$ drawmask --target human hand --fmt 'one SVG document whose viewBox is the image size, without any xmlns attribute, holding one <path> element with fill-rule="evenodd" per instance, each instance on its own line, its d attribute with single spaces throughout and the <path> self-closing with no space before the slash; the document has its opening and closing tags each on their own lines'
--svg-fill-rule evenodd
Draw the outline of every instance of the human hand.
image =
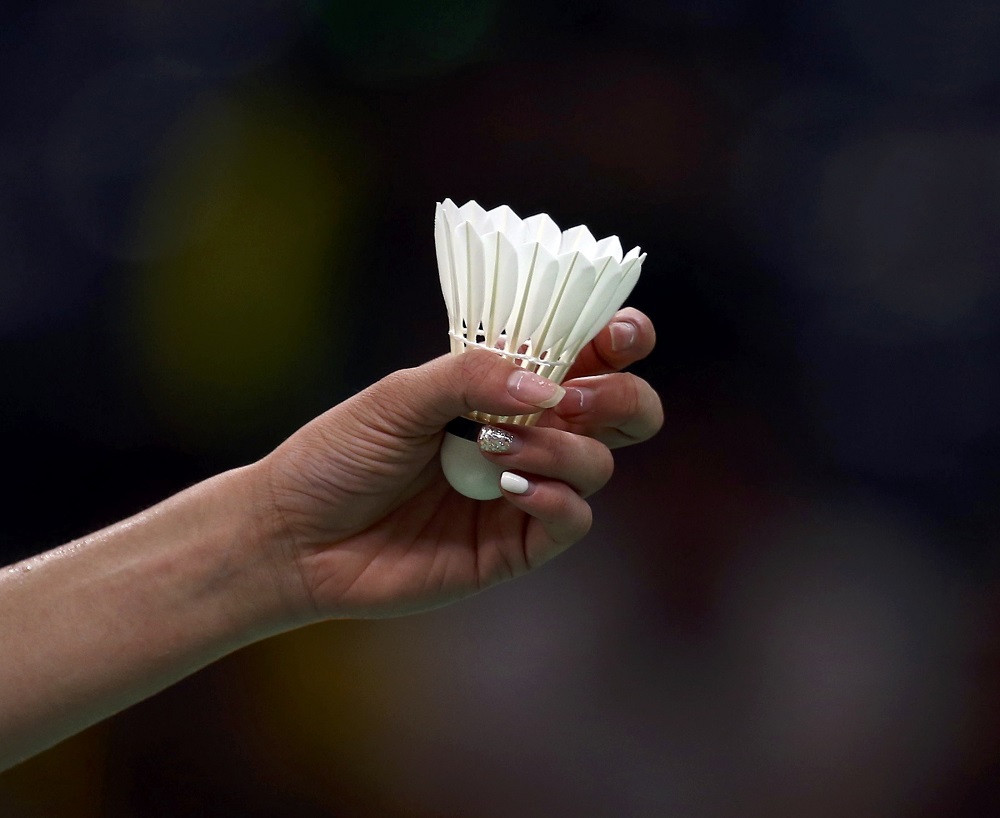
<svg viewBox="0 0 1000 818">
<path fill-rule="evenodd" d="M 279 543 L 272 560 L 284 595 L 296 619 L 391 616 L 438 607 L 535 568 L 580 539 L 590 529 L 591 511 L 586 499 L 609 479 L 614 464 L 609 449 L 648 439 L 661 427 L 663 415 L 659 399 L 646 381 L 620 370 L 649 354 L 656 340 L 652 324 L 641 312 L 630 308 L 622 309 L 580 355 L 563 384 L 566 396 L 533 427 L 516 427 L 510 452 L 485 456 L 528 480 L 526 490 L 484 503 L 455 493 L 442 476 L 437 455 L 445 423 L 474 409 L 503 415 L 526 414 L 551 405 L 560 390 L 540 379 L 510 377 L 525 373 L 501 357 L 478 349 L 459 356 L 445 355 L 417 368 L 396 372 L 310 422 L 250 470 L 263 494 L 270 535 L 264 543 Z"/>
</svg>

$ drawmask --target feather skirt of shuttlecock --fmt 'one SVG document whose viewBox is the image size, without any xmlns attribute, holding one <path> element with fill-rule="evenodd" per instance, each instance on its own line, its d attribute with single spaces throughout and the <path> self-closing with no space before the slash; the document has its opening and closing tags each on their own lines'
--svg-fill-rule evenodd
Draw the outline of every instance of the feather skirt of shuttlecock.
<svg viewBox="0 0 1000 818">
<path fill-rule="evenodd" d="M 645 255 L 636 247 L 624 255 L 617 235 L 598 240 L 582 225 L 564 231 L 545 213 L 521 219 L 506 205 L 487 211 L 473 200 L 460 207 L 447 198 L 436 208 L 435 241 L 441 286 L 448 314 L 452 353 L 460 354 L 473 347 L 485 348 L 507 357 L 520 366 L 560 383 L 581 350 L 603 328 L 628 297 L 638 278 Z M 475 413 L 469 417 L 482 422 L 530 425 L 539 415 L 499 416 Z"/>
</svg>

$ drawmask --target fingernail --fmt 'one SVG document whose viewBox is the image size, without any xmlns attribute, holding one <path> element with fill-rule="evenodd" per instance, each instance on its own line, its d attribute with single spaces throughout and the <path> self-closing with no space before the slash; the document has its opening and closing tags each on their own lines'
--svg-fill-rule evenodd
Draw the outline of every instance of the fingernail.
<svg viewBox="0 0 1000 818">
<path fill-rule="evenodd" d="M 542 408 L 550 408 L 558 404 L 565 394 L 565 389 L 557 384 L 534 373 L 521 370 L 515 370 L 508 379 L 508 390 L 511 395 L 521 401 Z"/>
<path fill-rule="evenodd" d="M 484 425 L 480 431 L 478 437 L 478 444 L 481 451 L 488 453 L 499 454 L 503 454 L 511 452 L 516 441 L 515 435 L 506 430 L 487 425 Z"/>
<path fill-rule="evenodd" d="M 572 414 L 570 415 L 582 414 L 592 409 L 596 399 L 596 394 L 595 390 L 589 388 L 575 387 L 568 387 L 566 390 L 566 395 L 559 405 L 559 414 L 563 415 Z"/>
<path fill-rule="evenodd" d="M 521 495 L 527 492 L 530 486 L 529 481 L 523 477 L 512 472 L 506 471 L 501 474 L 500 485 L 502 489 L 513 494 Z"/>
<path fill-rule="evenodd" d="M 611 323 L 610 328 L 611 344 L 612 350 L 617 352 L 624 351 L 632 347 L 635 342 L 637 335 L 637 328 L 633 323 L 619 321 Z"/>
</svg>

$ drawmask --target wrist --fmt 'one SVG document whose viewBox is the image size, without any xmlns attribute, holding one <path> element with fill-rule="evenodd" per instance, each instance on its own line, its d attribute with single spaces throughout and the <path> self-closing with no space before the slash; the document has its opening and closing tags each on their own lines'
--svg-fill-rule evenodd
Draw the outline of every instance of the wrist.
<svg viewBox="0 0 1000 818">
<path fill-rule="evenodd" d="M 220 626 L 234 642 L 247 644 L 269 635 L 307 624 L 319 618 L 306 592 L 292 540 L 273 500 L 265 461 L 220 474 L 194 487 L 196 513 L 205 527 L 202 536 L 195 539 L 206 561 L 208 588 L 217 596 L 216 605 L 221 613 Z"/>
</svg>

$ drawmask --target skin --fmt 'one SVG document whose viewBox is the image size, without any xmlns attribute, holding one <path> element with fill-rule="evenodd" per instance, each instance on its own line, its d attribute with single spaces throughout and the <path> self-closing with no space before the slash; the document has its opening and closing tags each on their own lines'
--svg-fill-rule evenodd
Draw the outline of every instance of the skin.
<svg viewBox="0 0 1000 818">
<path fill-rule="evenodd" d="M 582 353 L 562 386 L 532 393 L 504 358 L 477 350 L 396 372 L 318 417 L 256 463 L 213 477 L 115 526 L 0 571 L 0 769 L 7 768 L 239 648 L 270 635 L 324 619 L 396 616 L 445 605 L 541 566 L 587 533 L 592 519 L 586 498 L 606 484 L 614 467 L 610 448 L 636 443 L 656 434 L 664 419 L 660 402 L 650 385 L 622 369 L 650 353 L 656 339 L 648 317 L 625 308 Z M 461 497 L 445 483 L 437 459 L 443 427 L 450 419 L 475 409 L 507 415 L 530 413 L 562 396 L 534 428 L 518 428 L 510 453 L 484 455 L 529 480 L 527 491 L 484 503 Z"/>
</svg>

